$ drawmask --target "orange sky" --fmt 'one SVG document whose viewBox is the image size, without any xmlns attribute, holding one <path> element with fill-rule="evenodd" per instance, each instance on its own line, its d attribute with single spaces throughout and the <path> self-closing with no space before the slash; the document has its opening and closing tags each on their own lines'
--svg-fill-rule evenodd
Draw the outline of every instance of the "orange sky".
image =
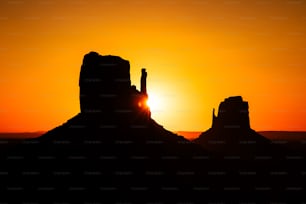
<svg viewBox="0 0 306 204">
<path fill-rule="evenodd" d="M 0 131 L 29 131 L 48 130 L 64 122 L 79 112 L 78 78 L 83 55 L 93 50 L 103 54 L 119 55 L 130 61 L 132 83 L 139 87 L 140 71 L 143 66 L 148 70 L 148 91 L 159 104 L 152 112 L 152 117 L 166 128 L 173 131 L 180 130 L 203 131 L 210 127 L 212 109 L 217 107 L 224 98 L 233 95 L 240 95 L 249 102 L 251 127 L 256 130 L 306 130 L 306 25 L 306 1 L 291 0 L 221 1 L 205 0 L 175 1 L 171 0 L 153 1 L 119 1 L 113 0 L 103 1 L 67 1 L 51 0 L 23 1 L 0 1 L 0 89 Z"/>
</svg>

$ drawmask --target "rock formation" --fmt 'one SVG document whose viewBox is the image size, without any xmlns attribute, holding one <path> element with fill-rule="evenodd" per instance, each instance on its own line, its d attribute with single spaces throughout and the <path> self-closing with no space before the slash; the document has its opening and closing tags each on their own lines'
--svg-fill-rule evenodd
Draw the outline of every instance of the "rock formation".
<svg viewBox="0 0 306 204">
<path fill-rule="evenodd" d="M 220 129 L 221 128 L 233 128 L 246 129 L 250 129 L 249 118 L 248 106 L 248 102 L 243 101 L 241 96 L 233 96 L 235 97 L 230 97 L 225 99 L 224 101 L 220 103 L 218 111 L 218 117 L 215 116 L 214 109 L 213 110 L 213 121 L 212 128 Z"/>
<path fill-rule="evenodd" d="M 267 145 L 270 143 L 268 139 L 260 135 L 250 128 L 248 105 L 248 102 L 244 101 L 241 96 L 235 96 L 224 99 L 224 101 L 220 103 L 218 111 L 218 116 L 215 116 L 215 112 L 213 108 L 212 127 L 208 130 L 202 133 L 198 138 L 194 140 L 196 143 L 200 144 L 205 148 L 213 151 L 229 153 L 238 153 L 247 152 L 252 153 L 262 151 L 267 151 L 262 149 L 262 145 Z"/>
<path fill-rule="evenodd" d="M 137 115 L 141 119 L 146 120 L 150 118 L 150 112 L 149 108 L 146 104 L 147 97 L 146 86 L 146 78 L 147 74 L 144 68 L 142 69 L 141 86 L 141 92 L 137 91 L 135 86 L 131 86 L 130 75 L 130 65 L 128 61 L 116 56 L 102 56 L 95 52 L 92 52 L 84 56 L 83 63 L 81 67 L 79 82 L 80 92 L 80 108 L 82 114 L 87 114 L 90 118 L 94 115 L 98 116 L 96 119 L 102 115 L 112 117 L 117 116 L 121 118 L 129 118 Z"/>
</svg>

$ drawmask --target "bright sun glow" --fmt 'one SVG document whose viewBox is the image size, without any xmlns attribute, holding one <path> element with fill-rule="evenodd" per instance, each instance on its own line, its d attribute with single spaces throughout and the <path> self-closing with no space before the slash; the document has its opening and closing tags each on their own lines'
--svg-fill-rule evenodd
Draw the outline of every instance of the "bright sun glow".
<svg viewBox="0 0 306 204">
<path fill-rule="evenodd" d="M 154 112 L 159 111 L 163 109 L 162 105 L 163 107 L 163 105 L 160 98 L 158 97 L 154 94 L 152 94 L 150 93 L 148 97 L 147 104 L 150 108 L 151 111 Z"/>
</svg>

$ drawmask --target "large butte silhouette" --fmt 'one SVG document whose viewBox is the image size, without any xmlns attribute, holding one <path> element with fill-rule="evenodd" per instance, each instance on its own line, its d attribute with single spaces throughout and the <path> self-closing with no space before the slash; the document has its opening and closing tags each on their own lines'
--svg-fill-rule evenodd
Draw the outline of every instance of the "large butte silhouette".
<svg viewBox="0 0 306 204">
<path fill-rule="evenodd" d="M 121 58 L 122 57 L 108 55 L 104 56 L 94 52 L 90 52 L 84 56 L 83 63 L 81 67 L 79 82 L 80 94 L 80 113 L 62 125 L 49 131 L 38 139 L 40 143 L 40 149 L 51 151 L 60 157 L 64 155 L 80 155 L 89 158 L 97 156 L 103 158 L 98 164 L 106 164 L 110 161 L 115 161 L 115 164 L 109 165 L 103 167 L 105 171 L 114 172 L 114 169 L 128 169 L 132 172 L 145 172 L 151 169 L 159 169 L 163 171 L 172 169 L 176 171 L 178 167 L 184 164 L 180 162 L 184 159 L 191 159 L 193 156 L 207 154 L 200 146 L 189 141 L 165 129 L 151 118 L 150 110 L 146 103 L 149 96 L 146 83 L 147 73 L 145 69 L 141 69 L 140 91 L 136 90 L 136 86 L 131 85 L 130 76 L 130 65 L 128 61 Z M 168 157 L 179 158 L 171 164 L 166 162 Z M 122 186 L 132 184 L 129 182 L 121 184 L 122 180 L 116 180 Z M 147 184 L 154 184 L 154 182 L 148 180 Z M 70 145 L 57 145 L 65 143 Z M 110 157 L 110 160 L 104 159 Z M 138 178 L 137 180 L 146 180 Z M 139 174 L 134 174 L 138 177 Z"/>
<path fill-rule="evenodd" d="M 200 144 L 206 149 L 216 152 L 228 153 L 232 154 L 233 153 L 241 155 L 251 154 L 253 156 L 257 154 L 262 154 L 271 153 L 271 149 L 273 146 L 269 140 L 259 134 L 250 127 L 249 111 L 249 107 L 248 102 L 244 101 L 241 96 L 233 96 L 227 98 L 222 102 L 220 104 L 218 110 L 218 116 L 215 115 L 215 109 L 213 109 L 212 120 L 212 127 L 206 131 L 201 134 L 194 142 Z"/>
<path fill-rule="evenodd" d="M 183 138 L 166 130 L 152 119 L 150 110 L 146 103 L 149 96 L 147 92 L 146 82 L 147 74 L 146 70 L 142 68 L 140 81 L 141 87 L 139 92 L 134 85 L 131 85 L 130 76 L 130 65 L 128 61 L 121 58 L 122 57 L 108 55 L 104 56 L 94 52 L 90 52 L 84 56 L 83 63 L 81 67 L 79 82 L 80 98 L 80 113 L 75 116 L 62 125 L 49 131 L 38 139 L 43 142 L 57 141 L 56 142 L 69 140 L 69 143 L 77 143 L 88 141 L 112 145 L 112 148 L 118 148 L 120 152 L 124 151 L 125 147 L 129 150 L 125 154 L 135 154 L 132 152 L 141 149 L 143 153 L 151 153 L 155 155 L 160 153 L 173 152 L 188 150 L 197 151 L 199 147 Z M 168 145 L 174 146 L 168 149 Z M 117 144 L 126 144 L 121 146 Z"/>
</svg>

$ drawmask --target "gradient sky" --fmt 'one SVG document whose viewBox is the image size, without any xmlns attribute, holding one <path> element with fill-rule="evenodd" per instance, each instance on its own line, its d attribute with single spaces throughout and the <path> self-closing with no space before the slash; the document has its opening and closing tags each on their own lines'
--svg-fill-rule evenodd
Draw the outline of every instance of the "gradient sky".
<svg viewBox="0 0 306 204">
<path fill-rule="evenodd" d="M 251 127 L 256 130 L 306 130 L 306 2 L 297 0 L 287 1 L 278 0 L 236 1 L 195 0 L 177 1 L 172 0 L 152 1 L 119 1 L 113 0 L 103 1 L 64 1 L 45 0 L 29 1 L 9 0 L 0 2 L 0 92 L 0 131 L 29 131 L 48 130 L 63 123 L 79 112 L 79 95 L 78 78 L 83 55 L 91 51 L 96 51 L 102 54 L 118 55 L 130 61 L 132 83 L 139 87 L 141 67 L 148 68 L 148 94 L 159 105 L 152 110 L 152 117 L 166 128 L 173 131 L 181 130 L 204 131 L 211 126 L 212 109 L 217 107 L 224 98 L 234 95 L 240 95 L 249 102 Z"/>
</svg>

